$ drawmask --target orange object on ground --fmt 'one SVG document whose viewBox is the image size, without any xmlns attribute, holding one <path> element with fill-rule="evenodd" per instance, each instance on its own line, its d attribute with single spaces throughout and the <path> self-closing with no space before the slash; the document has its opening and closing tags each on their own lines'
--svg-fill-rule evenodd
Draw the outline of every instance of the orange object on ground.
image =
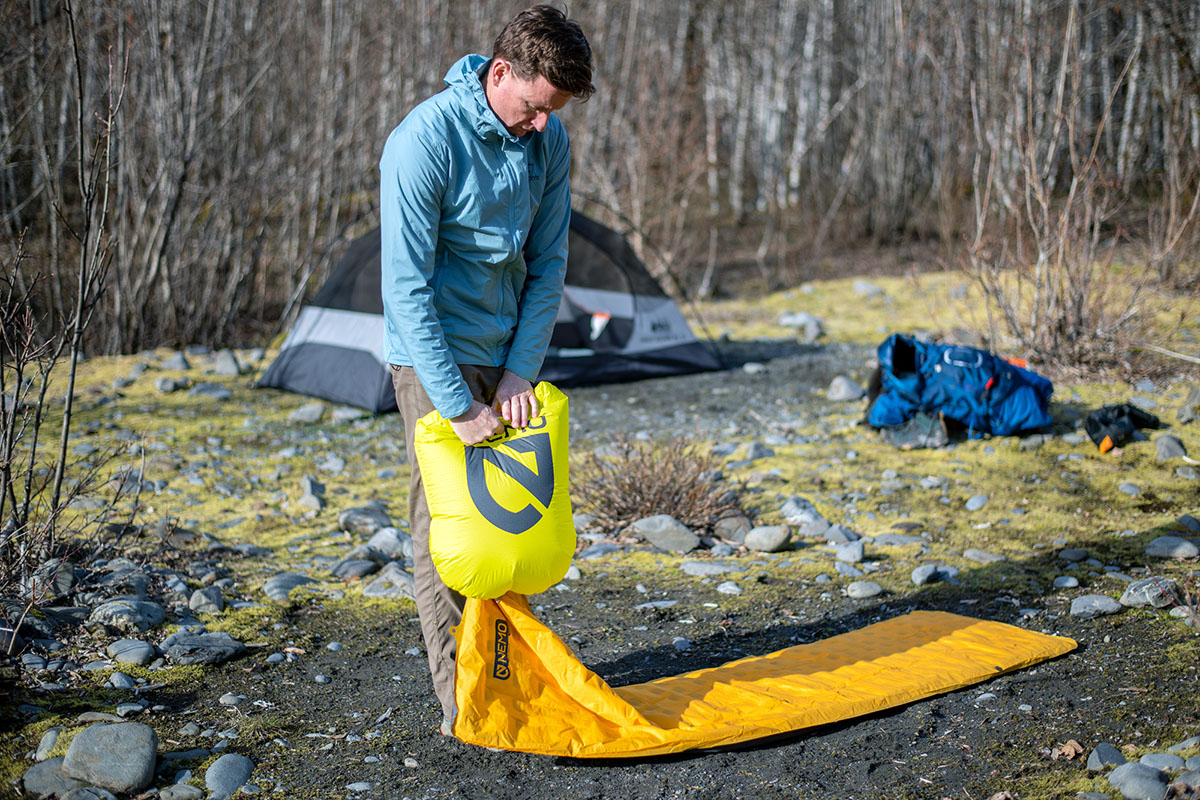
<svg viewBox="0 0 1200 800">
<path fill-rule="evenodd" d="M 727 745 L 852 718 L 960 688 L 1067 653 L 1076 647 L 1074 640 L 1037 633 L 1001 623 L 932 611 L 919 611 L 820 641 L 689 673 L 614 689 L 580 663 L 567 646 L 533 615 L 524 597 L 510 593 L 496 600 L 468 600 L 458 637 L 455 736 L 467 743 L 524 752 L 577 757 L 645 756 Z"/>
</svg>

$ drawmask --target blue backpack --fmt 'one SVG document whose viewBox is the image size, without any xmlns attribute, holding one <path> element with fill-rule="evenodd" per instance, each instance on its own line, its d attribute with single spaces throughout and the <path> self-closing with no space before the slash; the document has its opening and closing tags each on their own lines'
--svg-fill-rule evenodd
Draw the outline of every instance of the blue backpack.
<svg viewBox="0 0 1200 800">
<path fill-rule="evenodd" d="M 878 355 L 881 374 L 881 392 L 869 410 L 868 421 L 875 428 L 901 425 L 918 412 L 943 415 L 964 425 L 972 438 L 985 434 L 1006 435 L 1047 426 L 1051 421 L 1048 408 L 1054 385 L 1045 377 L 1010 363 L 986 351 L 970 347 L 936 344 L 917 340 L 911 335 L 893 334 L 878 347 Z"/>
</svg>

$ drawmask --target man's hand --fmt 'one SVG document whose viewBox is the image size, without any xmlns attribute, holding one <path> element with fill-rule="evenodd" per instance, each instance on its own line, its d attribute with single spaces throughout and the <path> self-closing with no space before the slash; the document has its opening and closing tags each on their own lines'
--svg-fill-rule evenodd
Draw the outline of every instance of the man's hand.
<svg viewBox="0 0 1200 800">
<path fill-rule="evenodd" d="M 478 401 L 473 400 L 470 409 L 463 414 L 449 420 L 452 428 L 464 444 L 471 445 L 477 444 L 489 438 L 504 428 L 503 422 L 491 408 Z"/>
<path fill-rule="evenodd" d="M 540 408 L 531 384 L 526 380 L 509 371 L 505 370 L 498 384 L 493 407 L 504 421 L 513 427 L 520 428 L 526 427 L 531 419 L 539 416 Z"/>
</svg>

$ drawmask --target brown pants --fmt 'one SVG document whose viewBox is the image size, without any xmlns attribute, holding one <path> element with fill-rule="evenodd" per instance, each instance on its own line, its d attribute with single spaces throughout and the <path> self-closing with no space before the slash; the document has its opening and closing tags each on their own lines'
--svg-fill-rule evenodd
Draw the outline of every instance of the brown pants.
<svg viewBox="0 0 1200 800">
<path fill-rule="evenodd" d="M 422 477 L 413 447 L 416 422 L 434 409 L 413 368 L 389 365 L 398 406 L 404 421 L 407 457 L 411 468 L 409 499 L 410 534 L 413 542 L 415 598 L 435 691 L 446 719 L 452 720 L 457 711 L 454 695 L 454 684 L 456 643 L 451 630 L 461 622 L 464 597 L 444 584 L 431 559 L 429 547 L 430 518 Z M 474 398 L 486 404 L 491 403 L 504 369 L 500 367 L 460 365 L 460 369 Z"/>
</svg>

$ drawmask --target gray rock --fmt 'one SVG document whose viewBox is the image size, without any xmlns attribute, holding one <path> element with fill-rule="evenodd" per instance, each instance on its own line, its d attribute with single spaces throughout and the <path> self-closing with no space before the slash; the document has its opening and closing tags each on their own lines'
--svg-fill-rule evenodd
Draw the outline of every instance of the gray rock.
<svg viewBox="0 0 1200 800">
<path fill-rule="evenodd" d="M 241 366 L 236 356 L 232 350 L 228 349 L 222 349 L 215 354 L 214 361 L 213 372 L 218 375 L 229 377 L 235 377 L 241 374 Z"/>
<path fill-rule="evenodd" d="M 286 602 L 291 591 L 300 586 L 315 583 L 313 579 L 298 573 L 279 573 L 266 581 L 261 590 L 268 598 L 280 602 Z"/>
<path fill-rule="evenodd" d="M 732 573 L 746 572 L 746 567 L 739 565 L 735 565 L 720 561 L 685 561 L 680 566 L 681 570 L 686 574 L 696 577 L 706 577 Z"/>
<path fill-rule="evenodd" d="M 55 726 L 46 730 L 40 739 L 34 757 L 37 762 L 45 761 L 56 743 L 60 734 L 63 729 L 61 726 Z"/>
<path fill-rule="evenodd" d="M 254 763 L 244 755 L 229 753 L 221 756 L 209 766 L 205 772 L 204 779 L 210 800 L 226 800 L 236 792 L 249 780 L 254 768 Z"/>
<path fill-rule="evenodd" d="M 167 370 L 182 370 L 180 371 L 190 370 L 191 366 L 183 352 L 177 352 L 162 362 L 161 367 Z"/>
<path fill-rule="evenodd" d="M 344 470 L 346 466 L 346 460 L 337 455 L 332 453 L 327 453 L 321 462 L 317 464 L 317 469 L 322 472 L 336 476 L 341 474 Z"/>
<path fill-rule="evenodd" d="M 1158 770 L 1169 771 L 1180 770 L 1184 768 L 1185 760 L 1181 757 L 1172 753 L 1148 753 L 1141 756 L 1138 762 Z"/>
<path fill-rule="evenodd" d="M 673 607 L 679 602 L 676 600 L 661 600 L 657 601 L 650 601 L 633 606 L 635 610 L 662 609 Z"/>
<path fill-rule="evenodd" d="M 856 578 L 861 577 L 864 575 L 863 571 L 852 565 L 842 561 L 835 561 L 835 570 L 841 575 L 845 577 Z"/>
<path fill-rule="evenodd" d="M 383 553 L 392 559 L 413 558 L 413 547 L 410 535 L 394 527 L 385 527 L 376 531 L 367 542 L 368 546 Z"/>
<path fill-rule="evenodd" d="M 392 523 L 388 513 L 378 505 L 367 505 L 365 506 L 346 509 L 339 514 L 337 522 L 339 529 L 353 534 L 369 536 L 382 529 L 390 528 Z"/>
<path fill-rule="evenodd" d="M 1067 548 L 1059 551 L 1058 556 L 1062 560 L 1073 563 L 1085 560 L 1088 556 L 1088 551 L 1075 548 Z"/>
<path fill-rule="evenodd" d="M 326 407 L 325 403 L 317 402 L 309 402 L 297 408 L 290 413 L 288 418 L 290 422 L 302 424 L 314 424 L 320 421 L 324 414 Z"/>
<path fill-rule="evenodd" d="M 778 552 L 788 548 L 790 539 L 790 530 L 785 526 L 759 526 L 749 530 L 743 542 L 748 549 L 760 552 Z"/>
<path fill-rule="evenodd" d="M 203 382 L 195 384 L 188 392 L 188 395 L 194 397 L 205 397 L 220 401 L 229 400 L 232 396 L 232 391 L 228 388 L 220 384 L 208 382 Z"/>
<path fill-rule="evenodd" d="M 879 547 L 887 547 L 904 546 L 914 544 L 927 544 L 926 540 L 921 537 L 912 535 L 893 533 L 883 533 L 873 539 L 873 545 Z"/>
<path fill-rule="evenodd" d="M 1002 562 L 1007 560 L 1005 556 L 1001 554 L 992 553 L 978 548 L 968 548 L 963 552 L 963 556 L 972 561 L 985 564 Z"/>
<path fill-rule="evenodd" d="M 12 627 L 0 627 L 0 654 L 7 654 L 16 655 L 25 649 L 26 644 L 23 638 Z"/>
<path fill-rule="evenodd" d="M 345 558 L 335 563 L 330 570 L 332 576 L 344 580 L 356 580 L 380 571 L 380 565 L 377 561 L 368 559 L 357 559 Z"/>
<path fill-rule="evenodd" d="M 1190 514 L 1183 514 L 1177 519 L 1177 523 L 1190 532 L 1200 534 L 1200 520 Z"/>
<path fill-rule="evenodd" d="M 966 510 L 971 511 L 975 511 L 983 508 L 987 503 L 989 499 L 988 495 L 979 494 L 971 497 L 965 503 Z"/>
<path fill-rule="evenodd" d="M 196 614 L 215 614 L 223 612 L 225 607 L 224 599 L 220 587 L 213 585 L 193 592 L 189 600 L 189 609 Z"/>
<path fill-rule="evenodd" d="M 1160 536 L 1151 541 L 1144 550 L 1145 555 L 1160 558 L 1193 558 L 1200 555 L 1200 547 L 1191 541 L 1182 537 L 1172 536 Z"/>
<path fill-rule="evenodd" d="M 717 590 L 719 593 L 733 595 L 739 595 L 743 592 L 739 585 L 732 581 L 724 581 L 717 586 Z"/>
<path fill-rule="evenodd" d="M 346 406 L 337 406 L 332 410 L 331 419 L 334 424 L 343 424 L 355 421 L 368 416 L 368 412 L 362 409 Z"/>
<path fill-rule="evenodd" d="M 1137 485 L 1130 482 L 1123 482 L 1118 485 L 1118 491 L 1131 496 L 1137 496 L 1141 494 L 1141 489 Z"/>
<path fill-rule="evenodd" d="M 818 318 L 807 312 L 785 312 L 779 316 L 777 321 L 780 326 L 785 327 L 796 328 L 800 334 L 800 338 L 806 343 L 811 344 L 818 340 L 824 333 L 823 322 Z"/>
<path fill-rule="evenodd" d="M 1193 386 L 1189 388 L 1188 394 L 1184 401 L 1177 410 L 1177 421 L 1182 424 L 1187 424 L 1194 421 L 1200 417 L 1200 387 Z"/>
<path fill-rule="evenodd" d="M 123 719 L 140 713 L 144 711 L 146 707 L 138 703 L 119 703 L 115 709 L 118 716 Z"/>
<path fill-rule="evenodd" d="M 1086 761 L 1087 769 L 1092 772 L 1098 772 L 1125 764 L 1127 760 L 1116 747 L 1108 743 L 1100 743 L 1093 750 Z"/>
<path fill-rule="evenodd" d="M 218 664 L 241 655 L 246 651 L 246 646 L 225 632 L 216 633 L 186 634 L 178 636 L 170 646 L 166 648 L 166 654 L 169 660 L 180 665 L 203 664 Z"/>
<path fill-rule="evenodd" d="M 1053 584 L 1054 588 L 1059 589 L 1064 589 L 1075 588 L 1079 586 L 1079 582 L 1078 579 L 1072 576 L 1059 576 L 1054 579 Z"/>
<path fill-rule="evenodd" d="M 1184 465 L 1176 468 L 1175 473 L 1178 477 L 1184 478 L 1186 480 L 1196 480 L 1200 479 L 1200 472 L 1195 467 L 1188 465 Z M 88 499 L 86 498 L 76 498 L 79 499 Z"/>
<path fill-rule="evenodd" d="M 75 788 L 62 795 L 59 800 L 117 800 L 116 796 L 104 789 L 92 786 Z"/>
<path fill-rule="evenodd" d="M 1167 786 L 1167 777 L 1161 771 L 1137 762 L 1129 762 L 1119 766 L 1108 775 L 1108 782 L 1122 793 L 1127 800 L 1163 800 Z"/>
<path fill-rule="evenodd" d="M 877 583 L 870 581 L 854 581 L 848 585 L 846 591 L 848 596 L 855 599 L 865 599 L 877 596 L 883 592 L 882 587 Z"/>
<path fill-rule="evenodd" d="M 859 539 L 854 541 L 844 543 L 837 546 L 835 553 L 835 557 L 838 561 L 853 564 L 861 563 L 864 557 L 865 544 L 863 540 Z"/>
<path fill-rule="evenodd" d="M 1069 612 L 1072 616 L 1084 619 L 1089 619 L 1114 614 L 1123 610 L 1123 606 L 1112 598 L 1105 595 L 1086 595 L 1073 599 Z"/>
<path fill-rule="evenodd" d="M 153 779 L 158 739 L 153 729 L 141 723 L 124 722 L 113 724 L 101 723 L 89 726 L 75 736 L 69 747 L 62 766 L 63 774 L 115 792 L 132 793 L 147 787 Z"/>
<path fill-rule="evenodd" d="M 1187 449 L 1181 440 L 1177 437 L 1167 434 L 1162 434 L 1154 439 L 1157 451 L 1157 460 L 1160 462 L 1183 457 L 1187 455 Z"/>
<path fill-rule="evenodd" d="M 827 400 L 836 402 L 853 401 L 859 400 L 866 396 L 866 390 L 849 377 L 842 375 L 837 375 L 831 382 L 827 390 Z"/>
<path fill-rule="evenodd" d="M 300 479 L 301 496 L 296 502 L 303 507 L 319 511 L 325 507 L 325 487 L 314 476 L 306 475 Z"/>
<path fill-rule="evenodd" d="M 829 525 L 821 534 L 829 544 L 839 545 L 857 541 L 862 537 L 858 533 L 842 525 Z"/>
<path fill-rule="evenodd" d="M 38 762 L 23 774 L 22 783 L 24 790 L 31 795 L 38 797 L 49 795 L 61 796 L 72 789 L 86 785 L 84 782 L 64 775 L 62 771 L 63 756 Z"/>
<path fill-rule="evenodd" d="M 135 680 L 130 676 L 121 672 L 113 672 L 109 678 L 109 683 L 113 688 L 126 690 L 135 688 L 137 684 Z"/>
<path fill-rule="evenodd" d="M 885 296 L 885 291 L 879 286 L 864 279 L 859 278 L 854 281 L 852 287 L 854 292 L 857 296 L 869 299 L 880 298 Z"/>
<path fill-rule="evenodd" d="M 1167 748 L 1167 752 L 1176 753 L 1196 747 L 1200 747 L 1200 736 L 1192 736 Z"/>
<path fill-rule="evenodd" d="M 102 625 L 108 629 L 119 632 L 145 632 L 161 623 L 165 617 L 165 610 L 158 603 L 136 600 L 114 600 L 95 607 L 87 620 L 89 625 Z"/>
<path fill-rule="evenodd" d="M 740 544 L 744 542 L 745 536 L 753 526 L 750 519 L 742 515 L 736 515 L 719 519 L 714 526 L 714 535 L 723 539 Z"/>
<path fill-rule="evenodd" d="M 1187 759 L 1185 763 L 1185 768 L 1189 770 L 1200 770 L 1200 756 L 1194 756 Z"/>
<path fill-rule="evenodd" d="M 159 795 L 159 800 L 202 800 L 204 793 L 201 789 L 188 784 L 178 783 L 161 789 Z"/>
<path fill-rule="evenodd" d="M 163 376 L 155 379 L 154 384 L 156 390 L 163 394 L 168 394 L 184 390 L 190 387 L 190 380 L 186 378 L 176 378 Z"/>
<path fill-rule="evenodd" d="M 776 454 L 773 449 L 764 443 L 759 441 L 753 441 L 747 445 L 746 452 L 746 460 L 753 461 L 772 457 Z"/>
<path fill-rule="evenodd" d="M 373 598 L 382 599 L 415 598 L 415 587 L 413 575 L 405 570 L 398 562 L 389 562 L 370 583 L 363 587 L 363 596 Z"/>
<path fill-rule="evenodd" d="M 1172 784 L 1180 784 L 1193 789 L 1200 788 L 1200 767 L 1189 772 L 1176 776 Z"/>
<path fill-rule="evenodd" d="M 617 552 L 621 552 L 623 548 L 618 544 L 608 541 L 600 541 L 586 548 L 578 554 L 578 558 L 586 560 L 590 560 L 600 558 Z"/>
<path fill-rule="evenodd" d="M 106 654 L 117 663 L 143 666 L 150 663 L 157 655 L 155 647 L 149 643 L 141 640 L 124 638 L 112 642 L 106 649 Z"/>
<path fill-rule="evenodd" d="M 789 524 L 801 527 L 823 523 L 826 528 L 830 524 L 811 502 L 800 496 L 791 496 L 782 503 L 780 510 L 785 521 Z M 802 530 L 801 535 L 809 535 Z"/>
<path fill-rule="evenodd" d="M 939 581 L 939 571 L 937 565 L 921 565 L 913 570 L 911 574 L 911 580 L 914 585 L 921 586 Z"/>
<path fill-rule="evenodd" d="M 31 577 L 29 585 L 23 587 L 26 599 L 35 599 L 39 605 L 61 597 L 66 597 L 74 587 L 76 582 L 76 574 L 74 566 L 67 560 L 60 558 L 55 558 L 44 562 L 36 568 Z"/>
<path fill-rule="evenodd" d="M 1157 576 L 1153 576 L 1132 582 L 1126 588 L 1119 602 L 1126 607 L 1142 608 L 1148 606 L 1158 608 L 1177 604 L 1180 598 L 1177 584 L 1174 580 Z"/>
<path fill-rule="evenodd" d="M 700 545 L 699 537 L 669 514 L 660 514 L 635 521 L 631 527 L 643 538 L 652 545 L 668 552 L 687 553 Z"/>
</svg>

